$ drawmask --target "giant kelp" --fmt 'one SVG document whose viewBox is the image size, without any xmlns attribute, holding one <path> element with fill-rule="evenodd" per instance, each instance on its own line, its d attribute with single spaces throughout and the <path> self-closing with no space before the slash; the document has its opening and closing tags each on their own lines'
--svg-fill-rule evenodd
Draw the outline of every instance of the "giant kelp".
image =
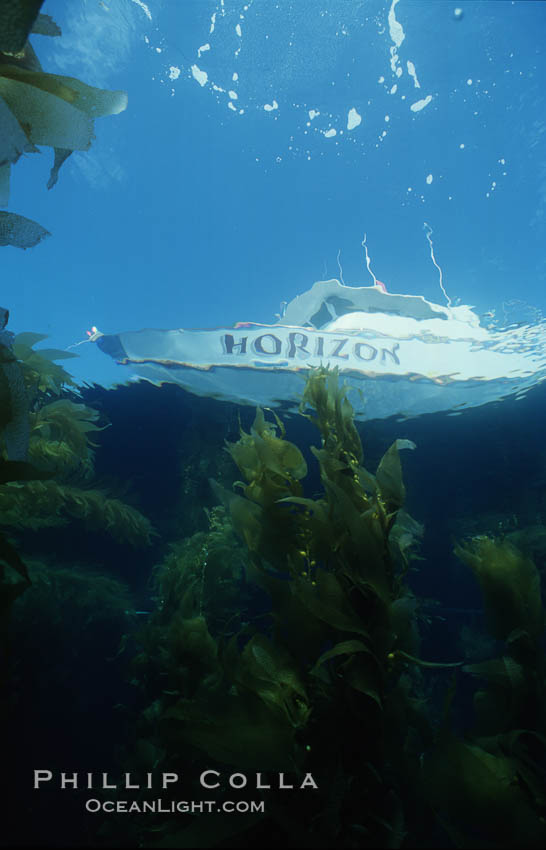
<svg viewBox="0 0 546 850">
<path fill-rule="evenodd" d="M 385 762 L 402 762 L 409 725 L 427 729 L 412 693 L 412 680 L 420 675 L 410 660 L 419 662 L 417 632 L 412 626 L 417 605 L 404 580 L 411 552 L 412 532 L 419 528 L 403 513 L 397 521 L 404 499 L 399 450 L 414 447 L 407 441 L 396 441 L 383 456 L 375 475 L 362 466 L 363 452 L 345 391 L 336 374 L 320 368 L 308 378 L 301 409 L 319 427 L 321 448 L 311 448 L 319 465 L 324 494 L 314 499 L 305 496 L 302 484 L 308 467 L 299 448 L 287 440 L 284 425 L 276 415 L 272 423 L 259 408 L 251 428 L 226 447 L 243 477 L 233 490 L 213 485 L 247 551 L 244 560 L 246 579 L 270 598 L 268 609 L 259 614 L 253 602 L 243 622 L 234 608 L 231 629 L 218 630 L 214 620 L 215 595 L 206 594 L 207 604 L 196 607 L 195 592 L 204 577 L 203 550 L 211 551 L 206 541 L 199 540 L 201 550 L 178 567 L 171 557 L 160 570 L 160 607 L 147 629 L 139 664 L 151 683 L 150 660 L 158 660 L 165 676 L 162 690 L 144 714 L 139 727 L 163 756 L 162 764 L 174 769 L 178 761 L 199 763 L 203 757 L 240 768 L 266 771 L 313 772 L 321 791 L 303 804 L 310 821 L 317 817 L 311 840 L 350 843 L 360 831 L 369 835 L 368 844 L 386 843 L 391 833 L 404 834 L 400 797 L 393 784 L 385 795 Z M 281 816 L 282 829 L 299 830 L 296 809 Z M 240 587 L 239 566 L 225 581 Z M 279 799 L 268 803 L 279 818 Z M 339 778 L 333 785 L 330 780 L 332 768 Z"/>
<path fill-rule="evenodd" d="M 29 431 L 28 413 L 29 407 L 27 394 L 22 373 L 17 356 L 13 350 L 13 334 L 6 329 L 9 317 L 9 310 L 0 307 L 0 428 L 6 448 L 8 458 L 13 461 L 26 459 L 28 449 Z"/>
<path fill-rule="evenodd" d="M 9 638 L 8 628 L 10 623 L 12 605 L 32 584 L 27 563 L 21 556 L 15 542 L 6 534 L 0 530 L 0 718 L 5 724 L 5 715 L 8 705 L 8 675 L 7 671 Z M 41 471 L 25 461 L 7 461 L 0 458 L 0 485 L 25 481 L 32 481 L 42 479 L 44 475 Z"/>
<path fill-rule="evenodd" d="M 55 361 L 68 355 L 64 352 L 33 347 L 43 336 L 23 333 L 9 342 L 10 365 L 17 368 L 19 386 L 24 394 L 27 433 L 26 460 L 9 460 L 0 426 L 0 704 L 4 729 L 13 730 L 12 762 L 5 756 L 10 776 L 17 775 L 17 765 L 30 770 L 30 760 L 51 761 L 52 741 L 60 758 L 81 758 L 87 765 L 102 750 L 110 757 L 110 743 L 123 737 L 123 718 L 115 709 L 124 690 L 123 670 L 127 656 L 123 652 L 138 621 L 129 589 L 119 578 L 123 565 L 123 549 L 111 545 L 107 535 L 123 545 L 128 543 L 142 551 L 154 534 L 150 521 L 140 512 L 97 484 L 94 468 L 98 434 L 108 423 L 103 415 L 82 401 L 69 374 Z M 86 732 L 90 715 L 101 728 L 101 742 L 94 742 Z M 0 384 L 10 402 L 10 381 Z M 13 421 L 13 408 L 9 405 L 5 416 L 7 422 Z M 104 574 L 111 564 L 117 575 Z"/>
<path fill-rule="evenodd" d="M 38 152 L 38 145 L 51 146 L 54 150 L 54 161 L 47 186 L 51 189 L 57 181 L 60 167 L 74 150 L 88 150 L 94 137 L 94 118 L 119 113 L 127 107 L 126 92 L 102 90 L 85 84 L 74 78 L 44 72 L 28 39 L 31 34 L 61 36 L 61 30 L 48 15 L 39 14 L 42 0 L 9 0 L 0 7 L 0 119 L 3 131 L 0 141 L 0 205 L 5 206 L 9 200 L 10 167 L 24 154 Z M 39 224 L 15 213 L 2 211 L 0 215 L 0 245 L 13 245 L 24 249 L 34 246 L 51 234 Z"/>
<path fill-rule="evenodd" d="M 455 548 L 457 556 L 471 567 L 480 583 L 484 598 L 488 629 L 499 644 L 498 656 L 476 663 L 467 665 L 462 669 L 483 682 L 474 697 L 477 730 L 480 736 L 497 736 L 496 746 L 518 729 L 530 736 L 541 736 L 546 744 L 546 661 L 543 642 L 545 623 L 545 614 L 542 602 L 540 576 L 533 560 L 506 540 L 480 536 Z"/>
<path fill-rule="evenodd" d="M 0 307 L 0 437 L 5 443 L 8 459 L 0 459 L 0 486 L 18 481 L 39 479 L 47 476 L 26 461 L 29 438 L 29 405 L 22 372 L 18 359 L 12 348 L 13 336 L 6 328 L 9 317 L 9 311 Z M 0 606 L 2 610 L 2 633 L 4 634 L 8 611 L 11 604 L 30 584 L 27 568 L 15 547 L 8 537 L 0 532 Z"/>
<path fill-rule="evenodd" d="M 121 542 L 128 542 L 135 546 L 149 544 L 153 530 L 150 522 L 137 510 L 97 488 L 91 488 L 95 445 L 90 437 L 106 425 L 97 425 L 99 415 L 97 411 L 66 395 L 67 390 L 75 386 L 70 376 L 55 360 L 74 356 L 54 349 L 34 350 L 33 345 L 46 337 L 38 334 L 20 334 L 13 338 L 4 329 L 0 344 L 0 603 L 2 610 L 2 634 L 5 638 L 11 604 L 32 585 L 23 551 L 25 546 L 20 534 L 46 528 L 67 526 L 72 519 L 80 520 L 86 528 L 104 530 Z M 3 329 L 7 319 L 7 311 L 3 310 Z M 15 446 L 22 449 L 5 456 Z"/>
<path fill-rule="evenodd" d="M 524 555 L 508 541 L 495 539 L 485 536 L 478 536 L 467 545 L 458 545 L 455 550 L 458 557 L 470 566 L 479 582 L 483 593 L 489 629 L 496 639 L 506 641 L 510 644 L 524 635 L 534 643 L 542 635 L 544 628 L 544 614 L 541 598 L 540 577 L 533 561 Z"/>
<path fill-rule="evenodd" d="M 23 333 L 14 337 L 11 355 L 22 375 L 28 409 L 28 458 L 33 468 L 40 472 L 33 477 L 47 480 L 22 480 L 0 483 L 0 525 L 12 529 L 37 529 L 66 525 L 72 519 L 82 520 L 86 528 L 105 530 L 121 542 L 128 542 L 135 546 L 149 544 L 153 531 L 150 522 L 136 509 L 98 488 L 91 488 L 95 445 L 91 437 L 105 425 L 97 425 L 99 415 L 96 410 L 66 395 L 66 389 L 75 386 L 69 372 L 53 361 L 74 356 L 69 353 L 52 349 L 37 350 L 32 346 L 46 337 L 39 334 Z"/>
<path fill-rule="evenodd" d="M 498 656 L 450 662 L 422 656 L 419 624 L 429 622 L 409 584 L 420 526 L 406 511 L 400 452 L 414 447 L 408 440 L 395 440 L 371 472 L 338 374 L 322 369 L 309 374 L 300 410 L 318 430 L 321 444 L 309 447 L 321 480 L 307 484 L 311 466 L 307 451 L 288 440 L 285 425 L 272 411 L 257 410 L 253 422 L 225 447 L 238 468 L 238 479 L 232 487 L 213 482 L 213 490 L 222 505 L 209 512 L 209 529 L 174 543 L 153 577 L 156 609 L 142 633 L 133 673 L 146 705 L 135 725 L 135 745 L 124 766 L 137 772 L 154 768 L 197 777 L 201 769 L 233 770 L 262 775 L 271 788 L 249 794 L 265 799 L 266 813 L 229 820 L 211 815 L 182 826 L 170 819 L 149 821 L 133 838 L 144 845 L 184 846 L 238 841 L 246 847 L 278 840 L 294 846 L 414 846 L 426 841 L 444 846 L 540 846 L 544 843 L 545 689 L 540 585 L 534 563 L 506 540 L 481 537 L 458 545 L 456 554 L 473 568 L 484 593 L 487 621 Z M 319 786 L 311 793 L 275 789 L 275 775 L 281 771 L 294 785 L 310 772 Z M 460 706 L 475 682 L 475 725 L 471 729 Z M 218 803 L 233 798 L 234 790 L 223 787 L 210 793 Z"/>
<path fill-rule="evenodd" d="M 68 524 L 71 519 L 81 520 L 87 530 L 103 530 L 109 532 L 118 542 L 127 542 L 134 546 L 150 544 L 153 531 L 151 524 L 139 511 L 118 499 L 111 498 L 102 490 L 84 489 L 51 481 L 32 481 L 0 486 L 0 523 L 14 529 L 38 530 L 42 528 L 63 526 Z"/>
<path fill-rule="evenodd" d="M 480 683 L 474 694 L 475 729 L 466 741 L 459 740 L 448 727 L 440 731 L 436 744 L 423 760 L 421 777 L 424 791 L 456 846 L 543 847 L 546 840 L 546 797 L 544 790 L 546 763 L 546 667 L 542 640 L 545 622 L 539 575 L 534 562 L 507 540 L 480 535 L 455 547 L 456 555 L 471 568 L 480 584 L 484 599 L 488 630 L 498 643 L 499 656 L 466 665 L 462 669 Z"/>
</svg>

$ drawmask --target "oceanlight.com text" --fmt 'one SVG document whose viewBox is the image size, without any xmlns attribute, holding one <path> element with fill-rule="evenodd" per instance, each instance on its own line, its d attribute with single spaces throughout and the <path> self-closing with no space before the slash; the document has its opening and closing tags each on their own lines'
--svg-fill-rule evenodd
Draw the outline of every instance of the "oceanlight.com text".
<svg viewBox="0 0 546 850">
<path fill-rule="evenodd" d="M 102 801 L 92 798 L 86 801 L 85 806 L 86 810 L 91 813 L 113 813 L 118 814 L 159 813 L 182 814 L 189 813 L 194 814 L 229 813 L 265 813 L 265 801 L 225 801 L 221 802 L 212 800 L 190 801 L 170 801 L 159 799 L 145 801 L 115 800 L 108 800 Z"/>
</svg>

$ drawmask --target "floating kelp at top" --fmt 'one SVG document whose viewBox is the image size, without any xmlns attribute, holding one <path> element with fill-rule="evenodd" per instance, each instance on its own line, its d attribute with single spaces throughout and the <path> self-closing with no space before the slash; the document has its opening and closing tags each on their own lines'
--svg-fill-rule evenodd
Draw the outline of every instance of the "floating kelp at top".
<svg viewBox="0 0 546 850">
<path fill-rule="evenodd" d="M 36 222 L 28 218 L 17 214 L 4 211 L 0 211 L 0 246 L 12 245 L 23 249 L 33 247 L 51 234 L 46 229 Z"/>
<path fill-rule="evenodd" d="M 107 91 L 89 86 L 74 78 L 44 72 L 34 51 L 27 39 L 30 33 L 52 36 L 61 35 L 60 29 L 48 15 L 37 15 L 42 2 L 19 2 L 12 0 L 0 8 L 0 120 L 3 131 L 0 141 L 0 205 L 7 205 L 9 197 L 10 166 L 17 162 L 22 154 L 38 152 L 37 145 L 52 146 L 55 154 L 47 188 L 52 188 L 57 181 L 59 169 L 73 150 L 88 150 L 94 137 L 94 119 L 106 115 L 117 114 L 127 107 L 127 93 L 120 91 Z M 10 212 L 3 212 L 0 224 L 0 245 L 13 245 L 24 249 L 36 245 L 50 233 L 35 222 Z"/>
<path fill-rule="evenodd" d="M 4 0 L 0 7 L 0 52 L 12 55 L 18 54 L 24 49 L 26 41 L 36 22 L 43 0 L 26 0 L 22 2 L 18 0 Z"/>
<path fill-rule="evenodd" d="M 213 330 L 145 330 L 106 335 L 97 332 L 90 337 L 102 350 L 123 365 L 129 366 L 141 377 L 156 383 L 176 383 L 195 394 L 243 404 L 297 409 L 304 386 L 302 378 L 310 369 L 324 366 L 337 367 L 351 386 L 348 396 L 358 419 L 376 419 L 396 415 L 406 418 L 439 411 L 458 412 L 515 395 L 519 397 L 546 377 L 546 324 L 498 330 L 483 327 L 474 311 L 466 305 L 445 307 L 428 301 L 421 296 L 389 294 L 377 287 L 348 287 L 335 280 L 321 281 L 289 303 L 279 323 L 270 325 L 245 322 Z"/>
</svg>

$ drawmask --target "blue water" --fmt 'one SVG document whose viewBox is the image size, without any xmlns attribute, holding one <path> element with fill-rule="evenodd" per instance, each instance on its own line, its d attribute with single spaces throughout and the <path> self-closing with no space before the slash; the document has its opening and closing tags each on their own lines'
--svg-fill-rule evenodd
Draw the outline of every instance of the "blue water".
<svg viewBox="0 0 546 850">
<path fill-rule="evenodd" d="M 73 154 L 61 170 L 58 184 L 49 192 L 46 187 L 53 151 L 23 157 L 13 168 L 9 209 L 39 222 L 53 235 L 33 249 L 2 248 L 1 304 L 11 310 L 10 329 L 49 333 L 47 345 L 64 348 L 82 339 L 93 324 L 108 333 L 144 327 L 211 327 L 245 320 L 271 322 L 281 303 L 308 289 L 315 280 L 342 276 L 346 284 L 370 285 L 362 244 L 364 233 L 374 273 L 394 292 L 418 294 L 445 304 L 423 226 L 428 223 L 448 296 L 503 318 L 503 309 L 536 318 L 545 310 L 546 174 L 543 137 L 546 129 L 544 32 L 546 4 L 539 2 L 458 2 L 312 0 L 235 2 L 137 0 L 47 0 L 42 9 L 61 25 L 62 38 L 32 37 L 44 70 L 74 76 L 96 87 L 128 91 L 128 110 L 95 121 L 96 138 L 90 150 Z M 125 380 L 125 374 L 90 344 L 75 349 L 81 360 L 69 362 L 71 371 L 81 382 Z M 347 130 L 350 109 L 357 111 L 362 123 Z M 418 112 L 409 106 L 430 96 L 430 102 Z M 389 11 L 399 25 L 389 28 Z"/>
<path fill-rule="evenodd" d="M 5 463 L 0 522 L 0 562 L 19 551 L 34 583 L 13 603 L 8 677 L 6 770 L 12 790 L 3 833 L 5 846 L 190 846 L 186 820 L 95 817 L 86 813 L 84 788 L 73 796 L 56 787 L 41 795 L 31 789 L 32 770 L 110 772 L 182 769 L 190 798 L 200 769 L 218 762 L 190 738 L 170 739 L 168 709 L 186 701 L 211 711 L 236 694 L 234 656 L 256 630 L 292 652 L 310 695 L 310 722 L 296 734 L 304 759 L 326 779 L 316 808 L 301 797 L 272 797 L 271 814 L 241 839 L 241 846 L 373 846 L 362 825 L 387 826 L 385 846 L 497 846 L 543 846 L 544 665 L 538 652 L 526 650 L 521 629 L 496 642 L 489 624 L 488 601 L 470 567 L 454 554 L 454 545 L 484 535 L 519 546 L 544 576 L 546 545 L 545 387 L 463 411 L 358 422 L 366 469 L 373 473 L 397 437 L 417 447 L 401 453 L 408 514 L 424 528 L 407 573 L 396 573 L 391 600 L 412 604 L 405 591 L 415 594 L 416 657 L 441 664 L 517 659 L 527 678 L 507 665 L 506 712 L 501 691 L 491 726 L 478 727 L 472 700 L 483 684 L 465 670 L 441 669 L 391 666 L 373 580 L 345 599 L 365 625 L 357 640 L 378 634 L 388 711 L 383 722 L 350 681 L 333 680 L 331 709 L 313 672 L 329 642 L 315 651 L 303 615 L 256 585 L 252 558 L 271 579 L 284 541 L 290 554 L 296 510 L 285 528 L 264 520 L 264 546 L 257 556 L 219 527 L 221 488 L 242 495 L 234 481 L 244 475 L 224 449 L 251 430 L 255 409 L 191 395 L 179 386 L 137 383 L 110 389 L 130 376 L 85 335 L 94 326 L 108 336 L 144 328 L 210 328 L 244 322 L 274 322 L 282 304 L 333 276 L 350 286 L 370 286 L 375 275 L 393 293 L 421 295 L 431 302 L 471 305 L 494 329 L 517 325 L 503 340 L 512 353 L 546 353 L 546 203 L 545 2 L 390 0 L 45 0 L 41 10 L 61 25 L 62 37 L 30 37 L 44 70 L 128 94 L 127 110 L 96 120 L 93 146 L 68 158 L 53 189 L 46 188 L 53 157 L 51 147 L 24 156 L 13 166 L 8 210 L 41 223 L 52 235 L 33 248 L 1 247 L 0 307 L 11 311 L 7 331 L 49 334 L 37 347 L 67 349 L 79 356 L 61 363 L 82 385 L 80 399 L 68 389 L 60 403 L 86 402 L 101 430 L 92 433 L 95 475 L 62 464 L 62 450 L 79 431 L 75 411 L 55 427 L 55 391 L 36 387 L 31 402 L 31 462 L 40 469 L 40 446 L 58 465 L 48 502 L 38 500 L 27 480 L 11 481 Z M 474 796 L 465 764 L 431 767 L 430 780 L 413 784 L 441 741 L 445 721 L 456 739 L 487 751 L 502 731 L 513 777 L 492 810 L 485 780 Z M 200 660 L 177 655 L 176 621 L 189 620 L 193 587 L 195 620 L 205 617 L 226 669 L 221 688 Z M 308 419 L 281 411 L 283 425 L 309 465 L 302 495 L 318 500 L 325 488 L 317 462 L 318 430 Z M 113 498 L 154 525 L 149 542 L 118 534 L 106 508 Z M 29 363 L 12 364 L 5 334 L 1 427 L 18 416 L 8 369 L 35 386 Z M 437 771 L 450 796 L 452 779 L 472 805 L 448 815 L 428 801 Z M 172 547 L 190 546 L 177 568 L 188 580 L 165 597 L 156 577 L 166 574 Z M 352 577 L 335 555 L 348 532 L 332 511 L 331 571 Z M 95 490 L 103 500 L 103 511 L 67 509 L 68 500 L 91 505 Z M 240 836 L 218 833 L 209 846 L 238 846 Z M 376 555 L 369 555 L 353 556 L 365 576 Z M 28 488 L 18 516 L 8 501 Z M 332 620 L 332 633 L 353 634 Z M 324 551 L 317 522 L 317 552 Z"/>
</svg>

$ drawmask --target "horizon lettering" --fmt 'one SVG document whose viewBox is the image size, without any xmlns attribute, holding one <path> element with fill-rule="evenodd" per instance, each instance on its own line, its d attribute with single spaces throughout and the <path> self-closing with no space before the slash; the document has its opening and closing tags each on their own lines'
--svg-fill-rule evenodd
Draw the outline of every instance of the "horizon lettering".
<svg viewBox="0 0 546 850">
<path fill-rule="evenodd" d="M 389 347 L 378 347 L 357 337 L 334 334 L 322 334 L 315 332 L 305 333 L 301 331 L 291 331 L 276 329 L 275 333 L 270 331 L 255 335 L 245 335 L 236 338 L 233 334 L 225 333 L 220 337 L 223 354 L 238 357 L 247 357 L 252 354 L 275 358 L 281 357 L 293 360 L 307 360 L 315 358 L 330 358 L 345 361 L 352 360 L 361 363 L 379 362 L 383 364 L 390 362 L 400 366 L 400 361 L 397 352 L 401 345 L 396 341 Z"/>
</svg>

